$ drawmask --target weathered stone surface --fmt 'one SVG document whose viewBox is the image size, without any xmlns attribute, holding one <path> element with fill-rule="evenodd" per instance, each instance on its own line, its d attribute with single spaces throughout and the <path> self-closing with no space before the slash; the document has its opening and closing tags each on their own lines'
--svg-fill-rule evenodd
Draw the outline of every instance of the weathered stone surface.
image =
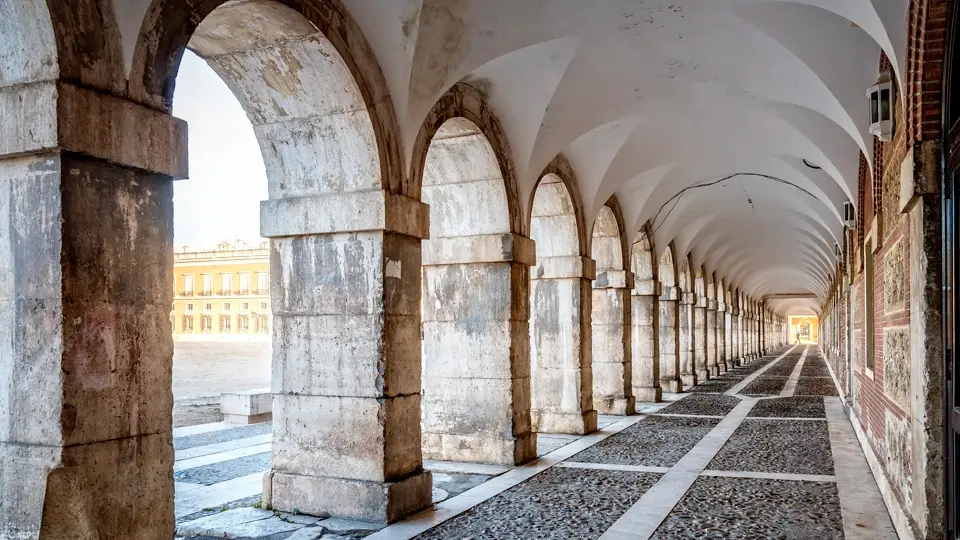
<svg viewBox="0 0 960 540">
<path fill-rule="evenodd" d="M 679 393 L 683 388 L 680 378 L 681 367 L 680 360 L 679 325 L 679 306 L 676 300 L 660 298 L 658 303 L 659 307 L 659 344 L 660 378 L 661 386 L 665 392 Z"/>
<path fill-rule="evenodd" d="M 883 329 L 883 373 L 884 391 L 889 398 L 906 410 L 910 407 L 911 378 L 910 367 L 910 336 L 908 327 L 895 327 Z"/>
<path fill-rule="evenodd" d="M 905 276 L 906 268 L 902 243 L 898 242 L 889 247 L 884 257 L 884 287 L 883 291 L 885 311 L 889 313 L 901 310 L 905 307 L 906 294 L 909 283 Z"/>
<path fill-rule="evenodd" d="M 648 296 L 633 295 L 631 299 L 631 325 L 632 373 L 633 394 L 638 402 L 658 402 L 662 396 L 660 382 L 659 343 L 658 345 L 659 316 L 656 296 Z"/>
</svg>

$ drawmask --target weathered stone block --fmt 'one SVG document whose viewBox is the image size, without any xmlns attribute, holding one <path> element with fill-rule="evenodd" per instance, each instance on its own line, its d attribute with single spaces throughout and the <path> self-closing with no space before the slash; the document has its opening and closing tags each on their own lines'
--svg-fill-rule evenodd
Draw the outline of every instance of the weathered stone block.
<svg viewBox="0 0 960 540">
<path fill-rule="evenodd" d="M 272 417 L 272 394 L 269 388 L 254 389 L 221 393 L 221 404 L 220 408 L 226 423 L 249 424 L 270 421 Z"/>
<path fill-rule="evenodd" d="M 273 470 L 277 472 L 306 475 L 333 477 L 376 482 L 388 482 L 416 471 L 421 465 L 420 394 L 389 398 L 369 398 L 338 396 L 311 396 L 274 394 Z"/>
<path fill-rule="evenodd" d="M 909 327 L 895 327 L 893 328 L 885 328 L 883 332 L 883 368 L 884 392 L 904 410 L 910 410 L 911 386 L 911 379 L 910 334 Z"/>
<path fill-rule="evenodd" d="M 884 284 L 885 312 L 892 312 L 901 310 L 905 307 L 906 295 L 908 284 L 906 277 L 906 267 L 904 257 L 903 241 L 899 241 L 888 249 L 884 257 Z"/>
<path fill-rule="evenodd" d="M 510 320 L 513 302 L 522 303 L 526 300 L 513 297 L 512 265 L 505 263 L 485 263 L 483 264 L 461 264 L 434 266 L 424 266 L 423 271 L 423 321 L 460 321 L 468 332 L 472 323 L 484 321 L 499 321 Z"/>
<path fill-rule="evenodd" d="M 477 321 L 469 324 L 463 321 L 447 322 L 424 322 L 423 364 L 425 376 L 449 378 L 497 378 L 528 377 L 530 373 L 530 360 L 518 351 L 513 351 L 513 346 L 529 348 L 529 334 L 524 332 L 526 325 L 520 325 L 513 321 Z"/>
<path fill-rule="evenodd" d="M 509 378 L 495 379 L 430 377 L 425 379 L 423 398 L 423 433 L 438 433 L 460 435 L 493 434 L 509 433 L 512 429 L 513 421 L 512 403 L 514 380 Z"/>
<path fill-rule="evenodd" d="M 275 509 L 285 511 L 297 510 L 302 513 L 313 515 L 331 515 L 377 522 L 394 522 L 430 504 L 432 497 L 432 476 L 429 471 L 417 470 L 392 482 L 379 482 L 301 475 L 282 472 L 270 472 L 268 480 L 271 484 L 269 500 L 263 499 Z"/>
</svg>

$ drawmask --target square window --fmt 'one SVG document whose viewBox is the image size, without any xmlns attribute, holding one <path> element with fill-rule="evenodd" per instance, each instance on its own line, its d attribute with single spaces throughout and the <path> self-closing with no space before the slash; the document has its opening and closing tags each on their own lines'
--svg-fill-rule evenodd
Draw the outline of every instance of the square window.
<svg viewBox="0 0 960 540">
<path fill-rule="evenodd" d="M 194 310 L 194 304 L 192 303 L 187 303 L 185 306 L 185 311 L 188 312 L 193 312 Z"/>
<path fill-rule="evenodd" d="M 227 302 L 224 302 L 223 305 L 223 310 L 224 312 L 228 312 L 231 311 L 232 308 L 231 303 Z"/>
<path fill-rule="evenodd" d="M 242 302 L 241 305 L 241 311 L 248 311 L 249 309 L 249 303 L 247 302 Z"/>
<path fill-rule="evenodd" d="M 267 309 L 267 303 L 265 302 L 260 302 L 259 307 L 260 310 L 262 311 L 266 311 Z"/>
<path fill-rule="evenodd" d="M 204 310 L 207 311 L 212 311 L 212 303 L 206 303 L 204 307 Z"/>
</svg>

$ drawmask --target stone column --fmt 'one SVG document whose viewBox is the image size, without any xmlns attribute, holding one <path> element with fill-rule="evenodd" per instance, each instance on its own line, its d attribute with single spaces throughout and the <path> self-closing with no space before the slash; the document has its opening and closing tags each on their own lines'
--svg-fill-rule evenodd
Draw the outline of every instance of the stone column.
<svg viewBox="0 0 960 540">
<path fill-rule="evenodd" d="M 529 305 L 529 267 L 535 263 L 535 248 L 532 240 L 513 234 L 487 235 L 431 239 L 423 242 L 423 296 L 422 307 L 424 334 L 422 423 L 424 459 L 493 463 L 507 465 L 521 464 L 536 457 L 536 434 L 531 431 L 530 410 Z"/>
<path fill-rule="evenodd" d="M 718 374 L 722 374 L 728 372 L 728 364 L 727 360 L 728 356 L 728 341 L 726 329 L 726 305 L 719 300 L 716 304 L 715 316 L 716 320 L 717 365 Z"/>
<path fill-rule="evenodd" d="M 271 239 L 271 299 L 273 316 L 273 425 L 272 470 L 265 474 L 263 501 L 276 509 L 318 515 L 326 514 L 382 522 L 395 521 L 431 503 L 432 475 L 422 469 L 421 445 L 421 240 L 429 235 L 429 213 L 425 203 L 380 190 L 356 192 L 319 193 L 267 200 L 261 204 L 261 234 Z"/>
<path fill-rule="evenodd" d="M 717 301 L 708 299 L 705 314 L 707 340 L 707 372 L 711 377 L 715 377 L 720 374 L 718 347 L 719 344 L 717 340 L 719 332 L 717 328 Z"/>
<path fill-rule="evenodd" d="M 679 350 L 680 378 L 685 389 L 697 385 L 696 369 L 694 363 L 694 306 L 696 297 L 693 293 L 681 292 L 680 297 L 678 317 L 679 317 Z"/>
<path fill-rule="evenodd" d="M 596 277 L 595 262 L 587 257 L 546 257 L 537 259 L 537 266 L 532 269 L 531 324 L 531 357 L 533 362 L 532 381 L 532 416 L 533 428 L 536 432 L 582 434 L 591 433 L 597 429 L 597 414 L 593 404 L 591 317 L 592 281 Z"/>
<path fill-rule="evenodd" d="M 665 392 L 676 393 L 681 392 L 683 387 L 680 377 L 679 316 L 679 290 L 674 287 L 662 287 L 662 293 L 658 301 L 660 322 L 659 327 L 660 384 Z"/>
<path fill-rule="evenodd" d="M 697 302 L 694 307 L 694 362 L 696 369 L 697 380 L 701 381 L 709 379 L 710 375 L 710 371 L 708 366 L 707 325 L 706 313 L 707 297 L 698 297 Z"/>
<path fill-rule="evenodd" d="M 725 348 L 726 352 L 725 356 L 727 369 L 729 370 L 734 368 L 737 366 L 735 353 L 735 345 L 734 340 L 735 334 L 733 324 L 735 319 L 733 315 L 733 308 L 731 305 L 727 305 L 724 315 L 725 321 Z"/>
<path fill-rule="evenodd" d="M 741 333 L 742 321 L 737 308 L 733 308 L 731 315 L 731 323 L 732 321 L 731 332 L 732 343 L 731 356 L 732 366 L 736 367 L 743 364 L 743 360 L 741 352 L 742 337 Z"/>
<path fill-rule="evenodd" d="M 0 87 L 0 315 L 0 494 L 0 538 L 172 538 L 175 529 L 172 432 L 172 344 L 170 314 L 173 295 L 173 179 L 187 176 L 187 132 L 185 123 L 152 109 L 60 80 Z"/>
<path fill-rule="evenodd" d="M 633 393 L 636 401 L 656 403 L 662 401 L 662 388 L 660 384 L 659 325 L 659 283 L 654 280 L 636 281 L 631 300 L 632 312 L 631 322 L 632 328 L 632 343 Z"/>
<path fill-rule="evenodd" d="M 592 331 L 593 351 L 592 355 L 594 407 L 599 414 L 630 415 L 635 413 L 635 400 L 633 392 L 631 301 L 631 291 L 634 287 L 632 271 L 604 271 L 593 283 L 592 316 Z"/>
</svg>

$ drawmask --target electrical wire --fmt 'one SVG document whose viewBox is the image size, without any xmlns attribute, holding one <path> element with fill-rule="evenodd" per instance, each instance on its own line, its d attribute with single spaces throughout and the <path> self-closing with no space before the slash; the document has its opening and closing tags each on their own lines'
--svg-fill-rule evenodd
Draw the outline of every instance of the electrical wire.
<svg viewBox="0 0 960 540">
<path fill-rule="evenodd" d="M 679 203 L 683 195 L 688 191 L 695 189 L 708 187 L 716 185 L 739 176 L 755 177 L 773 181 L 787 185 L 795 188 L 815 199 L 819 200 L 817 196 L 804 188 L 794 183 L 778 177 L 761 173 L 743 172 L 737 172 L 712 181 L 691 185 L 681 190 L 661 205 L 650 222 L 654 227 L 648 234 L 645 230 L 640 238 L 633 243 L 634 245 L 645 239 L 652 240 L 652 237 L 667 220 L 672 212 Z M 657 221 L 666 206 L 672 202 L 674 203 L 661 221 L 657 226 Z"/>
</svg>

